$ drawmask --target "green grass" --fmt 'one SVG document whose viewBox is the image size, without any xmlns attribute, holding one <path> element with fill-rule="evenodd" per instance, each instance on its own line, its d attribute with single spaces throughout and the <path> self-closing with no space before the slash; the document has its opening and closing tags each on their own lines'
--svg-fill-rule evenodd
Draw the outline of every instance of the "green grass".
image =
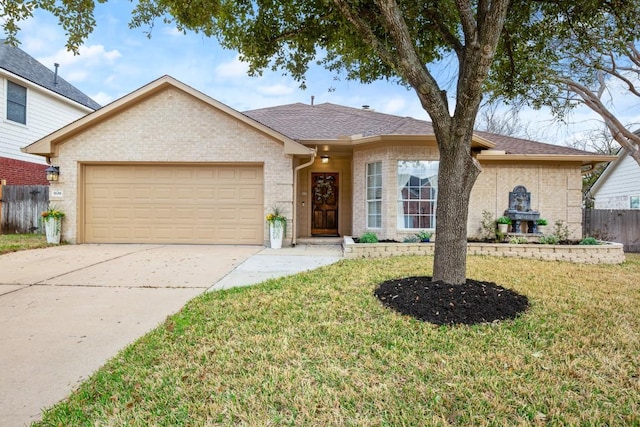
<svg viewBox="0 0 640 427">
<path fill-rule="evenodd" d="M 640 425 L 640 255 L 628 255 L 625 265 L 599 266 L 472 256 L 468 261 L 468 277 L 497 283 L 529 296 L 530 309 L 514 321 L 472 326 L 438 327 L 399 315 L 382 307 L 372 294 L 378 283 L 389 278 L 431 274 L 432 257 L 406 257 L 376 260 L 352 260 L 253 287 L 206 294 L 191 301 L 180 312 L 113 358 L 65 401 L 48 411 L 39 426 L 205 426 L 228 425 L 259 426 L 410 426 L 488 425 L 493 426 L 541 425 Z"/>
<path fill-rule="evenodd" d="M 0 234 L 0 255 L 6 253 L 30 249 L 40 248 L 50 246 L 46 240 L 46 236 L 42 234 Z"/>
</svg>

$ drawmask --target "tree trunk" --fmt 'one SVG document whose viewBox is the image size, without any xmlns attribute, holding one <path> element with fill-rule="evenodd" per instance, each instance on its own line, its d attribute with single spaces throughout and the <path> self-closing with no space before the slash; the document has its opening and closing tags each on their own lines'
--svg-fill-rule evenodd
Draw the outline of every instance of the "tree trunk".
<svg viewBox="0 0 640 427">
<path fill-rule="evenodd" d="M 434 262 L 433 280 L 442 281 L 449 284 L 459 285 L 466 283 L 467 227 L 468 209 L 471 190 L 481 170 L 478 162 L 469 155 L 469 142 L 463 141 L 449 141 L 443 144 L 439 142 L 440 156 L 436 218 L 437 218 L 437 231 Z M 455 132 L 451 132 L 449 138 L 455 138 Z"/>
</svg>

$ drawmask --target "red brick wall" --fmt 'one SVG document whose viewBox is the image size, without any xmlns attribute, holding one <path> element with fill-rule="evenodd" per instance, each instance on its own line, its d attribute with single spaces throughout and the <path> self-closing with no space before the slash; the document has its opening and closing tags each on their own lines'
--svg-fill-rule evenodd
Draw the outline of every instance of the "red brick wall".
<svg viewBox="0 0 640 427">
<path fill-rule="evenodd" d="M 6 180 L 6 185 L 47 185 L 45 169 L 49 166 L 40 164 L 7 158 L 0 157 L 0 180 Z"/>
</svg>

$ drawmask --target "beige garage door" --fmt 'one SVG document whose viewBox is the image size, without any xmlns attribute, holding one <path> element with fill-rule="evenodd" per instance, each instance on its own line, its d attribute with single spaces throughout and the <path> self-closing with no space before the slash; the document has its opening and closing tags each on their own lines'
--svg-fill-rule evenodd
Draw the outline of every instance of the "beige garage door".
<svg viewBox="0 0 640 427">
<path fill-rule="evenodd" d="M 262 165 L 155 165 L 88 165 L 84 167 L 85 212 L 84 231 L 85 241 L 89 243 L 195 243 L 218 244 L 263 244 L 263 176 Z"/>
</svg>

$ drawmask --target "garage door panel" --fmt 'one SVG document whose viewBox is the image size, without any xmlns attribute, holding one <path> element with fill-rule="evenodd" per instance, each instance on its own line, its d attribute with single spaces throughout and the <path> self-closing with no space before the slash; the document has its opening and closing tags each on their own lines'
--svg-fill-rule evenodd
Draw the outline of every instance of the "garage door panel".
<svg viewBox="0 0 640 427">
<path fill-rule="evenodd" d="M 262 221 L 262 211 L 257 209 L 254 207 L 239 207 L 236 211 L 236 217 L 242 220 L 253 221 Z"/>
<path fill-rule="evenodd" d="M 237 188 L 233 187 L 224 187 L 219 189 L 218 194 L 218 199 L 223 202 L 234 202 L 238 200 Z"/>
<path fill-rule="evenodd" d="M 258 170 L 251 168 L 243 168 L 239 169 L 239 180 L 245 182 L 249 182 L 253 181 L 254 182 L 261 181 L 262 177 L 260 175 Z"/>
<path fill-rule="evenodd" d="M 250 187 L 248 188 L 243 188 L 239 189 L 238 193 L 238 197 L 242 202 L 242 200 L 247 201 L 254 200 L 258 197 L 261 190 L 262 189 L 254 187 Z"/>
<path fill-rule="evenodd" d="M 264 238 L 263 209 L 263 175 L 262 166 L 220 165 L 86 165 L 85 170 L 85 241 L 99 243 L 200 243 L 261 244 Z"/>
<path fill-rule="evenodd" d="M 218 179 L 222 182 L 226 181 L 229 182 L 236 182 L 238 179 L 238 170 L 235 168 L 220 168 L 218 174 L 217 179 Z"/>
</svg>

